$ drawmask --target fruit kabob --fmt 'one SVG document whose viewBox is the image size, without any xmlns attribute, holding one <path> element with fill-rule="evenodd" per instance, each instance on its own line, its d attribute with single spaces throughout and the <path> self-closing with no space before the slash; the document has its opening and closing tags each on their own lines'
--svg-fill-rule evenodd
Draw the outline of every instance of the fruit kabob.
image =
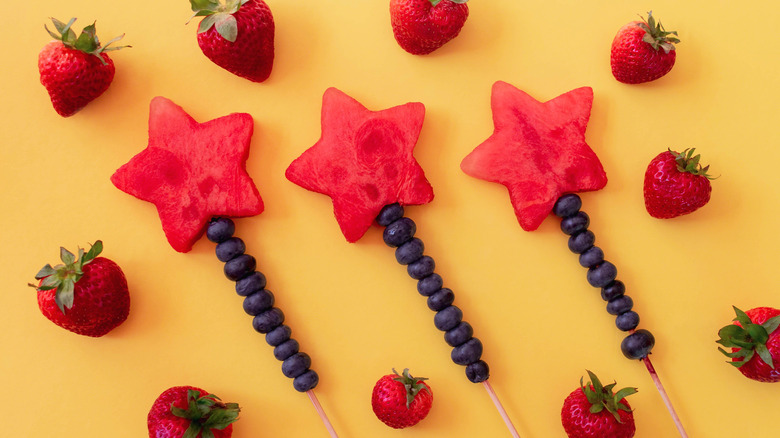
<svg viewBox="0 0 780 438">
<path fill-rule="evenodd" d="M 274 294 L 266 288 L 266 277 L 256 269 L 256 259 L 245 252 L 246 246 L 240 238 L 234 236 L 235 224 L 229 217 L 244 217 L 260 214 L 264 207 L 256 187 L 245 169 L 253 128 L 253 118 L 247 113 L 235 113 L 202 123 L 196 121 L 180 107 L 166 98 L 156 97 L 150 103 L 148 146 L 116 171 L 110 180 L 120 190 L 156 206 L 167 240 L 177 252 L 188 252 L 205 231 L 207 238 L 216 244 L 216 256 L 224 265 L 224 275 L 235 283 L 235 292 L 243 298 L 243 310 L 252 317 L 253 328 L 265 336 L 266 343 L 274 347 L 273 354 L 280 361 L 283 374 L 292 379 L 295 390 L 307 394 L 332 437 L 338 436 L 313 392 L 319 381 L 318 373 L 311 369 L 311 357 L 299 349 L 299 343 L 291 337 L 292 332 L 281 309 L 275 306 Z"/>
<path fill-rule="evenodd" d="M 466 174 L 481 179 L 506 185 L 518 220 L 525 231 L 535 231 L 551 212 L 561 218 L 560 228 L 568 237 L 568 248 L 579 257 L 579 264 L 588 269 L 586 278 L 590 285 L 600 289 L 602 298 L 607 302 L 606 311 L 616 317 L 615 322 L 618 329 L 629 333 L 621 343 L 621 351 L 629 359 L 640 360 L 644 363 L 663 399 L 681 436 L 687 435 L 649 358 L 656 339 L 647 329 L 637 329 L 640 317 L 633 309 L 633 301 L 625 292 L 625 284 L 617 278 L 617 267 L 605 259 L 603 250 L 595 245 L 595 234 L 589 229 L 590 217 L 581 210 L 582 202 L 576 192 L 600 190 L 607 182 L 606 174 L 597 156 L 585 141 L 585 132 L 590 115 L 594 92 L 588 87 L 575 89 L 546 102 L 538 101 L 526 93 L 505 82 L 498 81 L 493 85 L 491 103 L 495 128 L 493 134 L 464 158 L 460 166 Z"/>
<path fill-rule="evenodd" d="M 464 366 L 466 375 L 471 382 L 483 384 L 513 436 L 519 436 L 489 382 L 489 366 L 482 358 L 483 343 L 473 335 L 473 327 L 463 319 L 462 310 L 453 304 L 455 296 L 452 290 L 444 286 L 442 277 L 435 272 L 435 263 L 432 257 L 425 255 L 423 241 L 416 237 L 416 225 L 413 220 L 405 216 L 404 205 L 419 205 L 432 201 L 433 190 L 413 155 L 413 150 L 422 127 L 425 109 L 422 103 L 408 103 L 379 111 L 372 111 L 340 90 L 329 88 L 324 92 L 321 117 L 322 135 L 318 142 L 293 161 L 286 171 L 286 177 L 292 182 L 311 191 L 331 196 L 336 219 L 347 241 L 353 243 L 360 239 L 374 223 L 384 227 L 383 240 L 389 246 L 395 248 L 396 261 L 405 266 L 410 277 L 417 280 L 417 291 L 427 298 L 428 307 L 435 312 L 434 325 L 443 332 L 445 341 L 452 347 L 451 358 L 456 364 Z"/>
</svg>

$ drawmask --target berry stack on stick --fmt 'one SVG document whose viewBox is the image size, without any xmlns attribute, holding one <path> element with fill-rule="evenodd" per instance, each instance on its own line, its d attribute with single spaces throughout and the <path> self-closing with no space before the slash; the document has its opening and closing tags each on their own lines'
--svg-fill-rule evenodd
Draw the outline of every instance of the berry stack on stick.
<svg viewBox="0 0 780 438">
<path fill-rule="evenodd" d="M 294 388 L 308 395 L 331 435 L 337 436 L 313 391 L 319 380 L 317 373 L 310 368 L 312 358 L 301 352 L 281 309 L 274 305 L 274 294 L 266 288 L 266 277 L 256 269 L 257 260 L 246 252 L 245 242 L 234 236 L 235 226 L 230 217 L 244 217 L 260 214 L 263 210 L 263 203 L 253 182 L 245 168 L 253 127 L 253 118 L 247 113 L 235 113 L 199 124 L 180 107 L 166 98 L 157 97 L 152 100 L 150 109 L 148 146 L 115 172 L 111 180 L 116 187 L 130 195 L 155 204 L 166 236 L 175 251 L 188 252 L 205 231 L 208 239 L 217 244 L 216 255 L 224 264 L 224 275 L 235 284 L 235 292 L 243 298 L 243 310 L 251 316 L 254 329 L 265 336 L 267 343 L 274 347 L 273 354 L 280 361 L 283 374 L 292 379 Z"/>
<path fill-rule="evenodd" d="M 575 89 L 546 102 L 538 101 L 526 93 L 505 82 L 496 82 L 493 87 L 491 104 L 495 128 L 493 134 L 465 157 L 461 164 L 462 171 L 474 177 L 507 186 L 518 221 L 525 231 L 535 231 L 551 212 L 561 218 L 561 230 L 569 236 L 568 245 L 572 252 L 579 255 L 579 263 L 587 269 L 586 277 L 589 284 L 600 290 L 608 313 L 614 315 L 617 328 L 628 333 L 622 342 L 621 349 L 628 359 L 643 361 L 662 397 L 682 437 L 687 436 L 649 358 L 655 339 L 648 330 L 638 329 L 639 315 L 633 311 L 633 301 L 627 293 L 624 283 L 617 279 L 617 268 L 605 258 L 603 250 L 595 245 L 595 234 L 589 230 L 590 220 L 587 214 L 581 210 L 582 202 L 576 192 L 600 190 L 607 182 L 606 174 L 597 156 L 585 141 L 585 134 L 593 99 L 593 90 L 587 87 Z M 539 120 L 538 124 L 529 124 L 528 120 Z"/>
</svg>

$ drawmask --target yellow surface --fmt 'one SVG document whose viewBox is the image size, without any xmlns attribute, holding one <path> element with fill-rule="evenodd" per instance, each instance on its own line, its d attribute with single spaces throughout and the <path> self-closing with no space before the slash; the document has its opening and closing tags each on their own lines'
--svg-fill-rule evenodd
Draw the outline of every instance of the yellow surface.
<svg viewBox="0 0 780 438">
<path fill-rule="evenodd" d="M 4 423 L 3 437 L 143 437 L 151 401 L 169 385 L 197 385 L 244 406 L 234 437 L 326 437 L 326 432 L 306 396 L 295 391 L 242 307 L 205 238 L 188 254 L 175 253 L 164 239 L 154 207 L 120 192 L 108 180 L 113 171 L 146 146 L 148 103 L 157 94 L 173 99 L 201 122 L 233 112 L 250 112 L 256 122 L 248 168 L 266 204 L 265 214 L 237 221 L 237 231 L 259 263 L 293 331 L 322 379 L 316 391 L 341 437 L 509 437 L 483 386 L 470 383 L 432 323 L 433 315 L 374 227 L 358 244 L 346 244 L 332 215 L 330 199 L 295 186 L 283 177 L 289 163 L 319 138 L 320 99 L 326 87 L 336 86 L 376 110 L 415 100 L 426 104 L 426 119 L 415 153 L 437 193 L 432 204 L 407 209 L 447 285 L 484 346 L 493 385 L 523 437 L 564 437 L 559 417 L 561 403 L 587 369 L 641 391 L 632 398 L 639 438 L 675 436 L 675 429 L 643 365 L 625 359 L 618 348 L 622 337 L 552 217 L 534 234 L 520 230 L 503 187 L 468 177 L 459 170 L 460 160 L 491 133 L 490 86 L 502 79 L 545 101 L 578 86 L 593 86 L 595 98 L 587 139 L 604 164 L 610 181 L 603 191 L 582 195 L 597 241 L 618 268 L 646 328 L 657 336 L 652 358 L 691 437 L 768 436 L 776 433 L 774 418 L 780 406 L 776 385 L 751 382 L 725 363 L 714 342 L 718 328 L 732 319 L 732 307 L 780 306 L 777 270 L 778 228 L 778 41 L 771 2 L 637 1 L 605 2 L 473 0 L 469 19 L 459 37 L 429 57 L 410 56 L 396 45 L 389 24 L 387 1 L 268 2 L 276 19 L 277 58 L 270 80 L 254 84 L 216 67 L 199 52 L 187 1 L 143 1 L 121 6 L 113 2 L 25 2 L 6 22 L 1 79 L 3 90 L 0 177 L 3 302 L 0 333 Z M 127 322 L 102 339 L 83 338 L 52 325 L 38 311 L 34 292 L 25 285 L 43 264 L 56 262 L 60 245 L 75 249 L 99 238 L 105 242 L 105 255 L 121 265 L 129 281 L 133 306 Z M 95 20 L 103 41 L 123 32 L 132 48 L 111 54 L 118 70 L 110 90 L 71 119 L 58 117 L 37 77 L 37 53 L 49 39 L 42 27 L 49 17 L 78 17 L 77 29 Z M 654 220 L 644 210 L 641 187 L 645 165 L 665 148 L 697 147 L 718 175 L 710 204 L 692 215 L 672 220 Z M 668 76 L 649 84 L 631 87 L 614 81 L 609 69 L 609 46 L 617 28 L 649 9 L 681 37 L 677 64 Z M 429 377 L 436 398 L 429 418 L 404 432 L 387 428 L 372 415 L 369 399 L 374 382 L 393 367 Z"/>
</svg>

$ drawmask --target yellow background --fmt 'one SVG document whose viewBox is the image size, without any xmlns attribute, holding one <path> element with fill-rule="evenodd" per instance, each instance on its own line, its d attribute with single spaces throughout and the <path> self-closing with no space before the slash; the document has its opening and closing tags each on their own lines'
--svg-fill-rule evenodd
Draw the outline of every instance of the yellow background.
<svg viewBox="0 0 780 438">
<path fill-rule="evenodd" d="M 596 95 L 586 138 L 603 162 L 610 181 L 602 191 L 582 195 L 598 243 L 618 269 L 645 327 L 657 336 L 653 360 L 691 437 L 771 436 L 780 404 L 777 386 L 749 381 L 725 362 L 715 343 L 717 330 L 733 318 L 732 307 L 780 306 L 778 273 L 778 106 L 776 13 L 771 2 L 692 1 L 615 2 L 472 0 L 470 17 L 459 37 L 428 57 L 412 56 L 397 47 L 390 28 L 387 1 L 268 1 L 276 20 L 276 60 L 270 80 L 258 85 L 218 69 L 199 52 L 187 1 L 94 2 L 41 0 L 17 6 L 6 21 L 1 80 L 3 91 L 0 171 L 2 314 L 0 319 L 3 437 L 143 437 L 146 415 L 155 397 L 169 386 L 195 384 L 243 406 L 234 437 L 327 437 L 307 397 L 296 392 L 247 316 L 205 238 L 188 254 L 175 253 L 164 238 L 154 207 L 120 192 L 108 181 L 112 172 L 146 146 L 148 105 L 154 95 L 169 97 L 201 122 L 233 112 L 248 112 L 256 119 L 248 168 L 267 206 L 263 215 L 237 220 L 237 231 L 259 263 L 303 351 L 311 355 L 321 383 L 315 390 L 341 437 L 500 437 L 509 435 L 482 386 L 470 383 L 432 322 L 433 315 L 375 226 L 360 242 L 348 245 L 338 230 L 328 197 L 306 191 L 283 178 L 287 165 L 319 138 L 321 95 L 327 87 L 336 86 L 375 111 L 414 100 L 426 104 L 426 118 L 415 153 L 437 194 L 432 204 L 407 209 L 437 267 L 484 346 L 494 386 L 523 437 L 564 437 L 559 415 L 562 402 L 588 368 L 620 386 L 638 386 L 640 392 L 632 398 L 639 438 L 676 436 L 675 429 L 643 365 L 624 359 L 618 346 L 623 339 L 552 217 L 536 232 L 526 233 L 517 224 L 504 187 L 468 177 L 459 170 L 460 159 L 491 134 L 490 87 L 497 80 L 507 81 L 543 101 L 580 86 L 592 86 Z M 127 322 L 102 339 L 83 338 L 52 325 L 38 311 L 34 291 L 26 286 L 44 263 L 56 263 L 59 245 L 74 249 L 97 239 L 105 241 L 104 255 L 118 262 L 128 278 L 133 305 Z M 51 15 L 62 20 L 77 16 L 77 30 L 95 20 L 103 42 L 123 32 L 133 48 L 111 53 L 118 71 L 110 90 L 70 119 L 56 115 L 38 78 L 37 53 L 50 39 L 42 27 Z M 711 202 L 697 213 L 671 220 L 652 219 L 643 208 L 642 179 L 648 161 L 667 148 L 697 147 L 716 175 Z M 610 76 L 609 47 L 617 28 L 650 10 L 681 37 L 676 67 L 666 77 L 646 85 L 622 85 Z M 400 433 L 381 424 L 370 410 L 372 384 L 393 367 L 429 377 L 436 398 L 428 419 Z"/>
</svg>

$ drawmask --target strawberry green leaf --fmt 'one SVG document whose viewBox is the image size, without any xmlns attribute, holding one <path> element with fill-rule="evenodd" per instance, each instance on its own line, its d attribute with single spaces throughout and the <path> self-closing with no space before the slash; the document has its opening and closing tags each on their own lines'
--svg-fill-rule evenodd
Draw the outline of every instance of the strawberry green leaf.
<svg viewBox="0 0 780 438">
<path fill-rule="evenodd" d="M 55 302 L 61 311 L 65 314 L 65 308 L 72 308 L 74 300 L 74 283 L 71 281 L 64 281 L 59 287 L 55 296 Z"/>
<path fill-rule="evenodd" d="M 207 16 L 200 22 L 198 30 L 198 33 L 203 33 L 208 31 L 215 24 L 217 20 L 217 16 L 213 14 Z"/>
<path fill-rule="evenodd" d="M 772 334 L 780 325 L 780 315 L 779 315 L 765 321 L 762 325 L 768 334 Z"/>
<path fill-rule="evenodd" d="M 773 361 L 772 356 L 765 343 L 761 343 L 756 345 L 756 349 L 755 350 L 758 354 L 761 359 L 762 360 L 773 369 L 774 369 Z"/>
<path fill-rule="evenodd" d="M 209 429 L 203 429 L 201 435 L 202 438 L 215 438 L 215 436 L 211 430 Z"/>
<path fill-rule="evenodd" d="M 81 51 L 86 53 L 90 53 L 96 50 L 100 45 L 96 35 L 95 23 L 89 25 L 84 28 L 74 44 L 74 48 Z"/>
<path fill-rule="evenodd" d="M 75 255 L 63 247 L 61 247 L 60 250 L 60 257 L 63 262 L 67 265 L 72 264 L 75 260 Z"/>
<path fill-rule="evenodd" d="M 101 240 L 97 240 L 92 246 L 91 244 L 90 250 L 86 254 L 83 260 L 82 264 L 86 264 L 91 261 L 99 255 L 103 250 L 103 244 Z"/>
<path fill-rule="evenodd" d="M 235 42 L 237 37 L 238 29 L 237 21 L 233 15 L 220 14 L 215 24 L 215 27 L 217 31 L 222 37 L 231 42 Z"/>
<path fill-rule="evenodd" d="M 619 401 L 630 395 L 634 394 L 638 392 L 637 388 L 628 387 L 620 389 L 616 394 L 615 392 L 615 400 Z M 624 408 L 624 410 L 629 410 L 626 408 Z"/>
<path fill-rule="evenodd" d="M 54 269 L 50 264 L 46 264 L 35 276 L 34 278 L 39 280 L 43 278 L 47 277 L 57 272 Z"/>
<path fill-rule="evenodd" d="M 197 438 L 200 433 L 202 428 L 200 424 L 195 422 L 192 422 L 182 436 L 182 438 Z"/>
</svg>

